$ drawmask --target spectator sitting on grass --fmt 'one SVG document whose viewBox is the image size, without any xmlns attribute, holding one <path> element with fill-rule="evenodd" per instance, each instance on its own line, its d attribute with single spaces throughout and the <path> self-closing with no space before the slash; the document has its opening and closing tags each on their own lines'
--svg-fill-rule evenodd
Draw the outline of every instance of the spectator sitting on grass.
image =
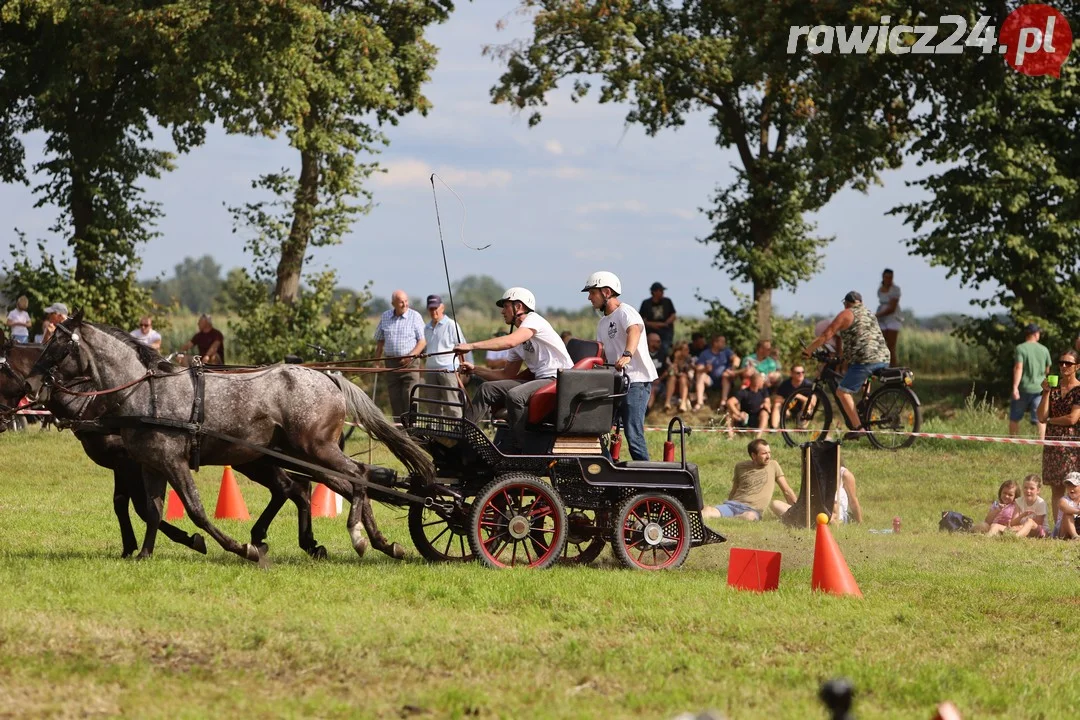
<svg viewBox="0 0 1080 720">
<path fill-rule="evenodd" d="M 771 428 L 780 428 L 781 411 L 793 411 L 797 409 L 796 404 L 789 408 L 786 407 L 786 402 L 796 390 L 803 388 L 809 388 L 813 385 L 806 377 L 804 365 L 797 365 L 792 368 L 791 376 L 772 389 L 771 406 L 772 419 L 771 417 Z M 804 398 L 800 397 L 795 403 L 799 404 L 806 402 Z"/>
<path fill-rule="evenodd" d="M 841 481 L 837 486 L 837 491 L 832 512 L 834 519 L 830 522 L 849 523 L 862 523 L 863 517 L 862 510 L 856 492 L 856 481 L 852 472 L 842 465 L 839 472 Z M 793 504 L 778 500 L 773 500 L 770 504 L 770 510 L 778 517 L 783 517 Z"/>
<path fill-rule="evenodd" d="M 1077 523 L 1080 518 L 1080 472 L 1073 471 L 1068 474 L 1064 481 L 1067 494 L 1058 502 L 1055 537 L 1074 541 L 1080 534 L 1080 528 L 1077 527 Z"/>
<path fill-rule="evenodd" d="M 672 402 L 675 391 L 678 390 L 680 400 L 678 408 L 681 412 L 689 411 L 689 404 L 688 400 L 690 377 L 692 366 L 689 351 L 689 344 L 684 341 L 677 342 L 667 363 L 665 374 L 667 378 L 666 385 L 665 405 L 664 409 L 669 412 L 673 410 Z"/>
<path fill-rule="evenodd" d="M 798 498 L 787 483 L 783 471 L 778 463 L 772 459 L 770 447 L 766 441 L 760 438 L 749 442 L 747 449 L 751 459 L 736 464 L 733 475 L 732 487 L 726 502 L 717 506 L 705 506 L 701 512 L 702 518 L 737 518 L 753 521 L 760 520 L 763 512 L 772 499 L 775 487 L 779 485 L 784 496 L 790 504 L 794 504 Z"/>
<path fill-rule="evenodd" d="M 720 408 L 724 406 L 730 392 L 732 377 L 736 374 L 733 368 L 738 365 L 739 359 L 730 348 L 726 347 L 726 338 L 722 335 L 717 335 L 712 338 L 711 345 L 698 355 L 695 367 L 695 400 L 693 408 L 696 412 L 704 403 L 705 388 L 720 386 L 721 390 Z"/>
<path fill-rule="evenodd" d="M 753 427 L 757 429 L 756 437 L 760 438 L 764 429 L 768 427 L 771 406 L 768 388 L 764 387 L 765 377 L 762 373 L 755 373 L 751 378 L 751 383 L 749 387 L 741 389 L 727 401 L 727 412 L 731 421 L 728 427 L 728 439 L 734 438 L 734 426 L 743 427 Z"/>
<path fill-rule="evenodd" d="M 769 339 L 761 339 L 757 345 L 756 352 L 746 357 L 743 362 L 744 372 L 744 377 L 749 378 L 756 372 L 765 375 L 766 388 L 782 382 L 781 366 Z"/>
</svg>

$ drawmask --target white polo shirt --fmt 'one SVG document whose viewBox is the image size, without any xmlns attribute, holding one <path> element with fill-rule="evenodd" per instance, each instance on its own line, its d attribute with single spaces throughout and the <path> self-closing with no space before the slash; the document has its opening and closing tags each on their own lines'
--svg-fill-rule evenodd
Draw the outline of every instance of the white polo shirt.
<svg viewBox="0 0 1080 720">
<path fill-rule="evenodd" d="M 570 369 L 573 364 L 559 335 L 546 320 L 533 311 L 525 316 L 520 327 L 534 330 L 535 334 L 529 340 L 508 350 L 508 361 L 521 360 L 533 374 L 536 379 L 555 378 L 559 369 Z"/>
<path fill-rule="evenodd" d="M 625 369 L 631 383 L 644 383 L 656 380 L 658 375 L 649 353 L 644 323 L 639 313 L 626 303 L 621 303 L 611 314 L 603 316 L 598 322 L 596 340 L 602 344 L 606 362 L 613 365 L 618 361 L 625 349 L 629 349 L 633 354 L 630 364 Z M 641 331 L 635 348 L 627 348 L 627 330 L 634 325 L 641 326 Z"/>
</svg>

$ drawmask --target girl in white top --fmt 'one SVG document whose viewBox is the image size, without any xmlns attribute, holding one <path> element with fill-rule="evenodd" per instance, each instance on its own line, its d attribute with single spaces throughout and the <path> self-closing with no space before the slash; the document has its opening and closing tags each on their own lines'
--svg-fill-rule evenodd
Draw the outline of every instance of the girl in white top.
<svg viewBox="0 0 1080 720">
<path fill-rule="evenodd" d="M 10 330 L 12 336 L 15 341 L 21 343 L 27 343 L 29 339 L 29 329 L 31 322 L 28 310 L 28 298 L 25 296 L 21 296 L 17 299 L 16 308 L 10 311 L 7 316 L 6 323 Z"/>
<path fill-rule="evenodd" d="M 900 288 L 893 283 L 893 271 L 887 268 L 882 273 L 882 283 L 878 290 L 879 305 L 875 314 L 876 316 L 890 352 L 890 366 L 897 366 L 897 354 L 896 350 L 898 334 L 902 327 L 902 319 L 899 312 Z"/>
</svg>

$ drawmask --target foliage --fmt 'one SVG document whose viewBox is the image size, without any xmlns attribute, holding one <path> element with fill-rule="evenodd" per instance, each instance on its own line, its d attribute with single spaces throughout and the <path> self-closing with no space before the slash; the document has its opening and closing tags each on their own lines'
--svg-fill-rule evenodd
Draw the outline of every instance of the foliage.
<svg viewBox="0 0 1080 720">
<path fill-rule="evenodd" d="M 28 0 L 4 5 L 0 12 L 0 179 L 27 183 L 31 175 L 45 177 L 34 189 L 38 206 L 51 205 L 59 210 L 52 232 L 67 238 L 70 256 L 44 258 L 20 237 L 22 243 L 14 247 L 8 287 L 19 292 L 54 293 L 71 304 L 82 304 L 95 319 L 131 318 L 150 304 L 148 294 L 134 278 L 140 264 L 139 247 L 158 235 L 153 228 L 161 213 L 159 204 L 145 200 L 142 179 L 155 178 L 172 168 L 172 153 L 149 147 L 155 122 L 171 128 L 174 145 L 182 152 L 204 136 L 198 106 L 190 103 L 198 72 L 182 55 L 181 36 L 197 30 L 204 18 L 193 5 L 129 0 L 110 2 L 63 0 Z M 27 169 L 22 137 L 33 132 L 45 133 L 45 157 Z M 184 65 L 183 74 L 168 69 L 171 62 Z"/>
<path fill-rule="evenodd" d="M 155 309 L 149 293 L 135 278 L 136 267 L 125 269 L 119 265 L 109 270 L 109 276 L 115 281 L 107 284 L 84 282 L 78 279 L 75 270 L 67 257 L 56 258 L 47 252 L 42 241 L 37 242 L 36 253 L 28 252 L 27 243 L 20 232 L 21 245 L 12 245 L 10 271 L 3 291 L 12 298 L 25 294 L 30 302 L 31 318 L 41 318 L 43 309 L 57 302 L 63 302 L 71 310 L 82 307 L 88 319 L 129 329 L 134 326 L 139 316 Z M 31 335 L 36 334 L 36 328 L 32 328 Z"/>
<path fill-rule="evenodd" d="M 236 285 L 232 290 L 236 302 L 234 319 L 230 321 L 231 342 L 237 347 L 239 356 L 254 364 L 278 363 L 289 353 L 312 359 L 311 343 L 335 352 L 343 349 L 350 358 L 369 356 L 371 345 L 369 325 L 364 312 L 364 303 L 370 295 L 366 289 L 358 295 L 336 293 L 336 272 L 329 270 L 314 275 L 311 288 L 302 288 L 297 300 L 292 305 L 269 296 L 266 284 L 242 271 L 233 277 Z"/>
<path fill-rule="evenodd" d="M 157 283 L 153 291 L 154 301 L 162 305 L 170 305 L 175 302 L 194 313 L 210 313 L 213 309 L 215 299 L 223 288 L 223 282 L 220 276 L 221 267 L 209 254 L 196 259 L 186 256 L 183 262 L 175 266 L 173 277 Z"/>
<path fill-rule="evenodd" d="M 757 309 L 749 297 L 733 290 L 740 305 L 735 309 L 728 308 L 721 301 L 697 296 L 699 300 L 707 303 L 706 318 L 694 328 L 710 338 L 714 335 L 725 335 L 729 347 L 741 357 L 754 353 L 759 339 L 770 339 L 784 368 L 790 368 L 793 364 L 804 362 L 801 353 L 802 347 L 813 339 L 812 324 L 797 313 L 789 317 L 773 315 L 772 334 L 768 336 L 760 335 L 756 329 Z"/>
<path fill-rule="evenodd" d="M 507 288 L 491 276 L 483 275 L 468 275 L 452 283 L 455 310 L 459 312 L 470 310 L 492 319 L 500 317 L 500 312 L 495 303 L 503 294 Z M 443 297 L 449 313 L 450 308 L 449 297 Z"/>
<path fill-rule="evenodd" d="M 1002 367 L 993 367 L 989 353 L 983 347 L 962 339 L 951 332 L 936 330 L 925 330 L 906 326 L 900 333 L 897 347 L 899 364 L 913 369 L 918 373 L 924 373 L 940 376 L 961 376 L 972 378 L 996 372 L 999 377 L 1005 376 Z"/>
<path fill-rule="evenodd" d="M 813 3 L 789 0 L 761 4 L 724 0 L 522 0 L 521 8 L 535 19 L 532 39 L 486 50 L 504 60 L 507 68 L 492 92 L 493 102 L 534 109 L 529 124 L 540 122 L 540 108 L 563 79 L 573 78 L 573 100 L 584 97 L 599 78 L 599 101 L 628 103 L 627 124 L 640 124 L 649 135 L 682 126 L 691 112 L 707 112 L 720 148 L 734 148 L 740 161 L 731 184 L 717 188 L 713 208 L 705 211 L 714 228 L 701 242 L 717 245 L 715 264 L 734 280 L 752 282 L 758 332 L 770 336 L 772 289 L 780 287 L 794 288 L 817 272 L 826 238 L 816 236 L 803 215 L 821 208 L 842 187 L 866 188 L 882 169 L 899 166 L 912 94 L 899 63 L 892 54 L 863 55 L 788 53 L 788 29 L 801 25 L 874 24 L 893 7 L 891 2 Z"/>
<path fill-rule="evenodd" d="M 912 148 L 921 163 L 936 163 L 936 171 L 913 184 L 926 191 L 926 199 L 893 209 L 918 234 L 908 241 L 913 253 L 943 267 L 964 286 L 984 292 L 973 304 L 981 308 L 1003 307 L 1008 316 L 969 317 L 958 330 L 964 340 L 988 348 L 996 373 L 1011 365 L 1013 347 L 1024 339 L 1019 329 L 1033 320 L 1044 328 L 1042 342 L 1055 350 L 1070 346 L 1080 324 L 1080 200 L 1080 184 L 1075 171 L 1080 165 L 1080 136 L 1076 123 L 1080 113 L 1080 71 L 1075 60 L 1062 66 L 1060 77 L 1028 77 L 1007 67 L 995 54 L 965 53 L 929 67 L 922 90 L 929 109 L 918 119 L 919 137 Z M 997 27 L 1016 3 L 994 4 L 986 10 Z M 1080 5 L 1074 1 L 1055 5 L 1068 16 L 1077 17 Z M 985 11 L 961 10 L 971 18 Z"/>
</svg>

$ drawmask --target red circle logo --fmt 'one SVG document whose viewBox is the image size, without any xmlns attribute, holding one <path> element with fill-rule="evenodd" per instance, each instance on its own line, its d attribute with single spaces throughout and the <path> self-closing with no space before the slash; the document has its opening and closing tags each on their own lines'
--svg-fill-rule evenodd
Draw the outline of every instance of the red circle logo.
<svg viewBox="0 0 1080 720">
<path fill-rule="evenodd" d="M 1066 18 L 1054 8 L 1041 4 L 1030 4 L 1016 9 L 1007 17 L 1001 28 L 999 42 L 1007 64 L 1017 71 L 1030 76 L 1051 75 L 1057 77 L 1070 52 L 1073 40 L 1070 26 Z"/>
</svg>

